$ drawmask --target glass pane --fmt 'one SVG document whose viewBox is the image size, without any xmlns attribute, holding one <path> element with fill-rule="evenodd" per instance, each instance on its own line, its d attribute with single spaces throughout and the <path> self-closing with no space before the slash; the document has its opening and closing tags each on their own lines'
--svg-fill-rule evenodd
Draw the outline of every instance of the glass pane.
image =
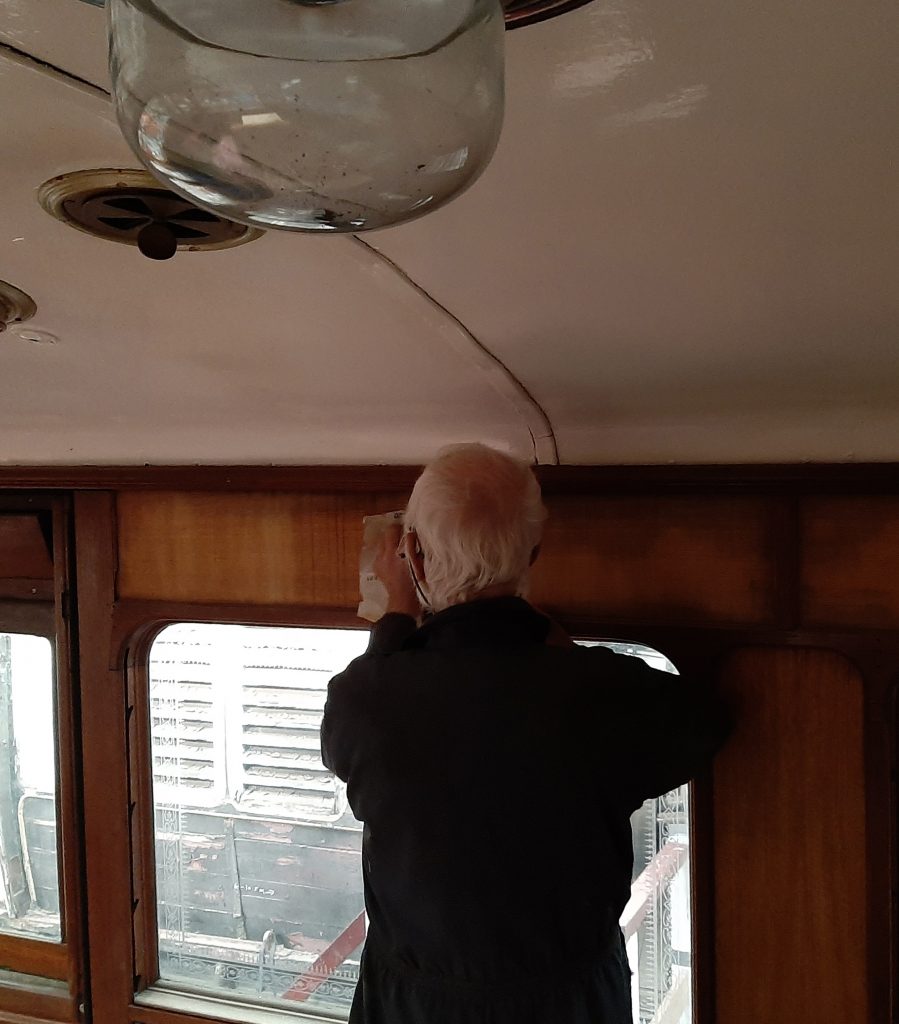
<svg viewBox="0 0 899 1024">
<path fill-rule="evenodd" d="M 632 817 L 634 845 L 634 868 L 631 896 L 620 921 L 624 934 L 632 973 L 633 1019 L 640 1024 L 688 1024 L 692 1020 L 691 923 L 689 836 L 689 788 L 686 784 L 660 798 L 646 801 Z M 608 641 L 604 642 L 581 642 L 587 646 L 602 645 L 622 654 L 640 657 L 653 668 L 677 674 L 676 668 L 665 656 L 650 648 L 628 643 Z"/>
<path fill-rule="evenodd" d="M 48 638 L 26 634 L 0 632 L 0 932 L 53 941 L 61 940 L 56 816 L 56 763 L 53 648 Z"/>
<path fill-rule="evenodd" d="M 181 624 L 166 628 L 154 642 L 150 657 L 150 701 L 156 841 L 157 910 L 160 980 L 170 986 L 322 1012 L 346 1019 L 358 973 L 358 956 L 365 932 L 360 864 L 361 827 L 348 810 L 344 787 L 320 761 L 319 730 L 329 679 L 365 649 L 369 637 L 365 631 Z"/>
<path fill-rule="evenodd" d="M 161 632 L 150 654 L 150 702 L 155 810 L 160 981 L 167 986 L 347 1018 L 366 929 L 360 867 L 361 827 L 347 807 L 343 786 L 321 765 L 318 733 L 329 679 L 366 648 L 367 632 L 179 623 Z M 648 801 L 633 817 L 635 865 L 631 899 L 621 919 L 634 976 L 634 1019 L 642 1024 L 688 1024 L 690 1017 L 690 932 L 687 786 L 657 801 Z M 676 671 L 663 655 L 635 645 L 609 643 L 605 646 L 643 658 L 657 668 Z"/>
</svg>

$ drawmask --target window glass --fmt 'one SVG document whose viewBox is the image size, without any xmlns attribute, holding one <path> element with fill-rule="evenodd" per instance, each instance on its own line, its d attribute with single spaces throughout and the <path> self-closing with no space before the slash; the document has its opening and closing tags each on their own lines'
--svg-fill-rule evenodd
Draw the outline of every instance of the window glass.
<svg viewBox="0 0 899 1024">
<path fill-rule="evenodd" d="M 157 915 L 160 980 L 170 985 L 347 1017 L 358 972 L 358 956 L 365 932 L 360 864 L 361 826 L 348 810 L 344 787 L 320 762 L 319 729 L 329 680 L 367 647 L 366 631 L 178 623 L 159 633 L 150 654 L 150 700 L 156 842 Z"/>
<path fill-rule="evenodd" d="M 660 798 L 646 801 L 632 817 L 634 864 L 631 897 L 621 918 L 632 974 L 633 1019 L 640 1024 L 688 1024 L 692 1020 L 691 923 L 689 836 L 689 788 L 686 784 Z M 650 648 L 616 641 L 581 641 L 586 646 L 602 645 L 622 654 L 639 657 L 653 668 L 677 674 L 676 668 L 664 655 Z"/>
<path fill-rule="evenodd" d="M 179 623 L 162 631 L 152 646 L 149 669 L 160 983 L 167 987 L 310 1011 L 346 1020 L 356 980 L 365 927 L 360 861 L 361 827 L 348 810 L 344 788 L 320 761 L 319 730 L 328 681 L 366 648 L 368 633 L 363 631 Z M 635 863 L 632 896 L 621 920 L 634 973 L 634 1018 L 642 1024 L 688 1024 L 690 1009 L 690 958 L 688 794 L 685 786 L 660 800 L 647 802 L 633 817 Z M 606 646 L 647 660 L 654 668 L 676 671 L 663 655 L 645 648 L 609 642 Z"/>
<path fill-rule="evenodd" d="M 53 941 L 61 940 L 57 846 L 56 773 L 53 648 L 49 638 L 19 633 L 0 632 L 0 932 Z"/>
</svg>

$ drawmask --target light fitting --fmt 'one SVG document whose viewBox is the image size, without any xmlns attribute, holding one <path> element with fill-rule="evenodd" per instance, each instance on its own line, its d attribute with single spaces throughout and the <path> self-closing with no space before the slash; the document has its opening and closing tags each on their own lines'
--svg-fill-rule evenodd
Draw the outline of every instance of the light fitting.
<svg viewBox="0 0 899 1024">
<path fill-rule="evenodd" d="M 258 227 L 317 232 L 361 231 L 398 223 L 434 210 L 469 186 L 488 164 L 499 138 L 504 104 L 504 9 L 498 0 L 204 0 L 109 0 L 110 64 L 116 113 L 127 142 L 155 177 L 193 203 L 229 220 Z"/>
</svg>

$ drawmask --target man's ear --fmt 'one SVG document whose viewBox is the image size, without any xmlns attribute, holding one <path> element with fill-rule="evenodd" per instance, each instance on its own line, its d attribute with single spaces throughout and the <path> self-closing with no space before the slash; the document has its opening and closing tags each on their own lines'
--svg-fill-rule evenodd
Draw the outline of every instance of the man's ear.
<svg viewBox="0 0 899 1024">
<path fill-rule="evenodd" d="M 533 549 L 530 557 L 529 566 L 533 566 L 539 556 L 541 549 L 541 544 L 538 543 Z"/>
</svg>

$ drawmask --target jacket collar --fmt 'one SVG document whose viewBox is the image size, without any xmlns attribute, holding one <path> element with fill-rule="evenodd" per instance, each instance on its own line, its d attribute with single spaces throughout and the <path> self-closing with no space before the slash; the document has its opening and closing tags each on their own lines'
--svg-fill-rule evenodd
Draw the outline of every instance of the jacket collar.
<svg viewBox="0 0 899 1024">
<path fill-rule="evenodd" d="M 467 602 L 445 609 L 426 621 L 403 645 L 407 648 L 421 648 L 438 649 L 479 646 L 500 646 L 544 643 L 550 628 L 549 621 L 524 600 L 517 597 L 498 597 Z"/>
</svg>

